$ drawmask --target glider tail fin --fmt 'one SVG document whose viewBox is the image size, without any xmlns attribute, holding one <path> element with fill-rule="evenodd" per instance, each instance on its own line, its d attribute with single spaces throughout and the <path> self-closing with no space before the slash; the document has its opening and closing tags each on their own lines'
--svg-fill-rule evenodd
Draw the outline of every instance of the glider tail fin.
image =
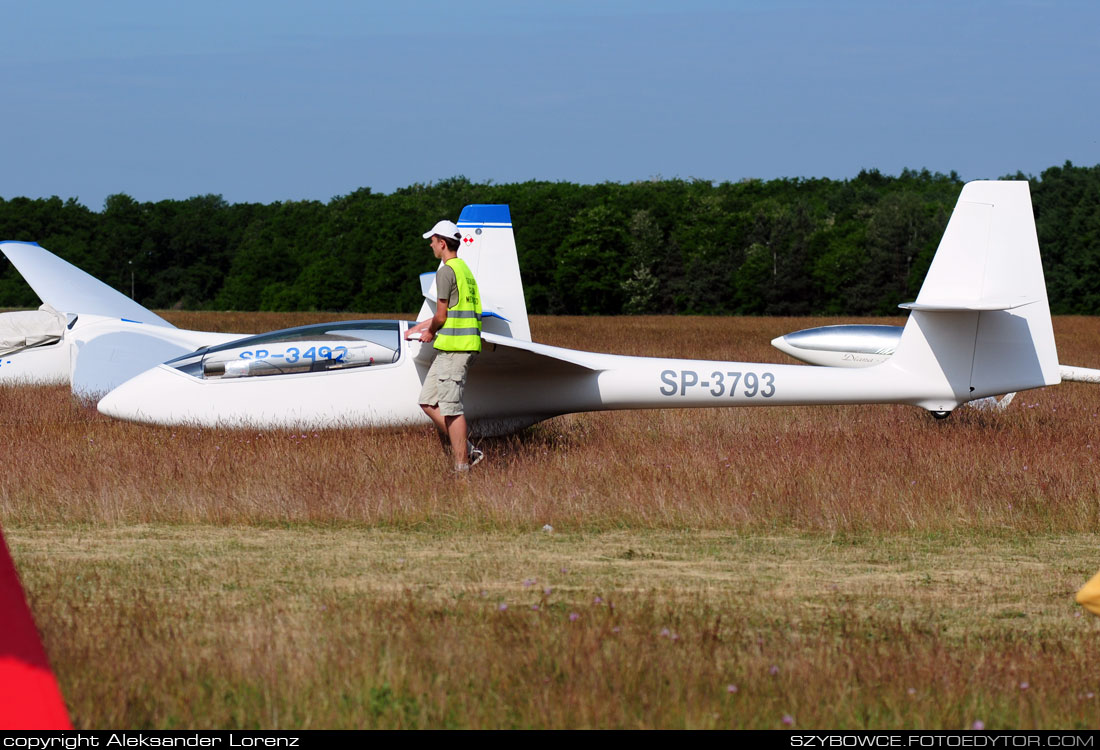
<svg viewBox="0 0 1100 750">
<path fill-rule="evenodd" d="M 934 411 L 947 411 L 973 399 L 1060 383 L 1059 368 L 1028 185 L 1027 181 L 976 181 L 965 185 L 916 301 L 900 306 L 912 311 L 890 365 L 938 384 L 938 394 L 917 404 Z"/>
<path fill-rule="evenodd" d="M 531 340 L 526 306 L 509 208 L 507 205 L 475 204 L 463 208 L 457 225 L 463 236 L 458 255 L 469 266 L 477 281 L 483 308 L 483 331 L 526 341 Z M 425 300 L 417 319 L 422 320 L 434 314 L 436 301 L 433 272 L 421 275 L 421 284 Z"/>
</svg>

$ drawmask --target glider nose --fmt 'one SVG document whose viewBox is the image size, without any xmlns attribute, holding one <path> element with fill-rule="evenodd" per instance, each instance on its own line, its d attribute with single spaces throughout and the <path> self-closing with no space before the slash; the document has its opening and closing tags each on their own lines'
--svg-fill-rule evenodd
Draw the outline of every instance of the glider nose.
<svg viewBox="0 0 1100 750">
<path fill-rule="evenodd" d="M 108 393 L 99 400 L 97 406 L 98 411 L 103 415 L 119 419 L 131 419 L 129 409 L 125 408 L 127 398 L 125 393 L 127 384 L 124 383 Z"/>
<path fill-rule="evenodd" d="M 780 351 L 792 357 L 798 358 L 794 353 L 795 348 L 788 340 L 789 334 L 787 335 L 777 337 L 771 340 L 771 345 Z"/>
<path fill-rule="evenodd" d="M 165 405 L 170 401 L 164 391 L 166 375 L 159 366 L 139 374 L 123 383 L 106 394 L 97 404 L 98 411 L 107 416 L 123 420 L 149 422 L 155 421 L 158 404 Z"/>
</svg>

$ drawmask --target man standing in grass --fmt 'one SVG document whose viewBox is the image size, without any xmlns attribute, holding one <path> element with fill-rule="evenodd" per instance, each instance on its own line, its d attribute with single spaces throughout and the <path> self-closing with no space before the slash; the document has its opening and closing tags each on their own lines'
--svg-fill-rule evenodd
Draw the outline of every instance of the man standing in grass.
<svg viewBox="0 0 1100 750">
<path fill-rule="evenodd" d="M 407 339 L 417 334 L 422 343 L 434 341 L 436 356 L 428 372 L 419 399 L 421 407 L 435 425 L 444 444 L 450 442 L 456 473 L 463 474 L 483 459 L 483 453 L 468 442 L 468 428 L 462 400 L 469 365 L 481 350 L 481 301 L 476 281 L 467 264 L 456 256 L 462 236 L 454 222 L 441 220 L 422 237 L 429 239 L 433 254 L 443 263 L 436 274 L 437 304 L 434 317 L 409 328 L 406 334 Z"/>
</svg>

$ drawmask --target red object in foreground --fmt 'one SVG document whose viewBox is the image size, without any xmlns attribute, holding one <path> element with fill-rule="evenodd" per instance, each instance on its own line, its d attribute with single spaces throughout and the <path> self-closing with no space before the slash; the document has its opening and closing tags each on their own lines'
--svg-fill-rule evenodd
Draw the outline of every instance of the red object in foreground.
<svg viewBox="0 0 1100 750">
<path fill-rule="evenodd" d="M 72 728 L 59 688 L 49 665 L 8 548 L 0 531 L 0 730 L 56 730 Z"/>
</svg>

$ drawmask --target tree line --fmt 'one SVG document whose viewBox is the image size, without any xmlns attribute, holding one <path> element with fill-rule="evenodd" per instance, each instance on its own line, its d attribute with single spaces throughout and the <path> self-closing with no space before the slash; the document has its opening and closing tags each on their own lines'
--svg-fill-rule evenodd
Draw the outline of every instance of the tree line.
<svg viewBox="0 0 1100 750">
<path fill-rule="evenodd" d="M 419 274 L 436 267 L 421 233 L 442 217 L 457 219 L 462 206 L 472 203 L 510 203 L 529 312 L 536 314 L 599 314 L 888 315 L 916 296 L 963 184 L 958 175 L 906 170 L 894 177 L 869 169 L 848 180 L 790 178 L 719 183 L 680 179 L 586 185 L 561 182 L 477 183 L 458 177 L 381 194 L 366 188 L 329 200 L 230 204 L 217 195 L 141 203 L 124 194 L 110 195 L 99 213 L 72 199 L 0 199 L 0 236 L 36 242 L 152 309 L 413 312 L 420 306 Z M 1068 162 L 1030 178 L 1018 173 L 1008 179 L 1029 179 L 1051 308 L 1057 314 L 1100 314 L 1100 165 L 1080 168 Z M 0 307 L 34 307 L 38 298 L 6 262 L 0 280 Z"/>
</svg>

